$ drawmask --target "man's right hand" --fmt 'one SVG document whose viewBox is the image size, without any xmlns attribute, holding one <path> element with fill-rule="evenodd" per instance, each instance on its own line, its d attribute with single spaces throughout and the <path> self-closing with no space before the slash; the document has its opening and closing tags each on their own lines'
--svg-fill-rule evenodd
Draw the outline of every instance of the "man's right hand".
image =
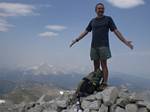
<svg viewBox="0 0 150 112">
<path fill-rule="evenodd" d="M 71 42 L 70 47 L 71 47 L 77 42 L 83 38 L 88 34 L 88 31 L 85 30 L 83 33 L 81 33 L 79 37 L 72 41 L 72 44 Z"/>
<path fill-rule="evenodd" d="M 70 49 L 77 41 L 75 40 L 77 39 L 73 40 L 71 44 L 70 45 Z"/>
</svg>

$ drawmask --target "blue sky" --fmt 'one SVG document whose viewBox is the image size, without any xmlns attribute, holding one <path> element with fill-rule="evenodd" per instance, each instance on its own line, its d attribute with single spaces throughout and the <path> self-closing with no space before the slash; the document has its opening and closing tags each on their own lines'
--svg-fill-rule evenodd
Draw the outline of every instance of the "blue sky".
<svg viewBox="0 0 150 112">
<path fill-rule="evenodd" d="M 0 67 L 25 67 L 37 65 L 43 63 L 48 63 L 57 66 L 61 66 L 67 69 L 73 69 L 75 68 L 90 67 L 92 71 L 92 63 L 89 56 L 90 50 L 91 37 L 91 33 L 87 35 L 84 39 L 71 48 L 69 48 L 70 42 L 80 34 L 85 28 L 91 19 L 96 16 L 94 9 L 95 5 L 100 2 L 104 3 L 105 7 L 106 7 L 105 14 L 111 16 L 115 22 L 118 28 L 122 33 L 128 40 L 132 40 L 134 45 L 134 50 L 131 50 L 118 40 L 114 34 L 110 32 L 110 42 L 112 57 L 108 62 L 110 71 L 114 71 L 148 76 L 150 73 L 149 67 L 150 65 L 150 43 L 149 45 L 150 39 L 150 22 L 149 24 L 150 17 L 150 13 L 147 12 L 150 10 L 150 0 L 84 0 L 20 0 L 0 0 Z"/>
</svg>

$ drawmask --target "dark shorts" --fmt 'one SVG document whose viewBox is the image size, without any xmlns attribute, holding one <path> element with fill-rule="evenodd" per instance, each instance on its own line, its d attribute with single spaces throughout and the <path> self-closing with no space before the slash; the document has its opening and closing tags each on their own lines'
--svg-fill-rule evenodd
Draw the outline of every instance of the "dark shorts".
<svg viewBox="0 0 150 112">
<path fill-rule="evenodd" d="M 106 47 L 98 47 L 96 48 L 91 48 L 90 55 L 91 60 L 105 60 L 111 58 L 111 53 L 110 48 Z"/>
</svg>

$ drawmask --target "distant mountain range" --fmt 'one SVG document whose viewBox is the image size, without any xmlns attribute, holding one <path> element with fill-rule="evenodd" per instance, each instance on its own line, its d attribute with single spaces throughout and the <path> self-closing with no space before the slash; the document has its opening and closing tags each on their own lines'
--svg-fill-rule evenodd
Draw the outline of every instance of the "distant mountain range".
<svg viewBox="0 0 150 112">
<path fill-rule="evenodd" d="M 8 96 L 20 93 L 24 93 L 28 94 L 41 93 L 37 96 L 40 96 L 42 93 L 43 95 L 44 90 L 51 90 L 70 89 L 75 89 L 80 80 L 85 76 L 89 74 L 84 72 L 80 73 L 79 71 L 66 71 L 62 69 L 57 68 L 52 65 L 49 65 L 44 63 L 38 66 L 30 67 L 30 68 L 10 70 L 11 69 L 0 69 L 0 94 L 5 96 L 8 95 Z M 115 72 L 110 72 L 109 84 L 112 85 L 117 86 L 124 85 L 128 86 L 129 89 L 134 90 L 140 91 L 143 90 L 150 90 L 150 86 L 149 88 L 150 83 L 150 79 L 142 77 L 126 74 Z M 39 91 L 37 92 L 38 88 L 40 88 L 40 93 Z M 36 97 L 32 98 L 34 99 Z M 41 89 L 44 88 L 46 89 Z M 27 92 L 22 92 L 25 91 Z"/>
<path fill-rule="evenodd" d="M 34 82 L 26 82 L 26 85 L 25 83 L 23 84 L 22 82 L 22 86 L 26 86 L 27 87 L 16 86 L 16 88 L 12 89 L 12 91 L 6 93 L 2 95 L 1 94 L 1 99 L 4 99 L 14 104 L 14 103 L 17 104 L 23 102 L 28 102 L 37 101 L 43 94 L 46 95 L 46 100 L 49 100 L 53 98 L 58 96 L 59 95 L 59 91 L 63 89 L 61 89 L 56 87 L 57 86 L 52 86 L 38 83 Z"/>
</svg>

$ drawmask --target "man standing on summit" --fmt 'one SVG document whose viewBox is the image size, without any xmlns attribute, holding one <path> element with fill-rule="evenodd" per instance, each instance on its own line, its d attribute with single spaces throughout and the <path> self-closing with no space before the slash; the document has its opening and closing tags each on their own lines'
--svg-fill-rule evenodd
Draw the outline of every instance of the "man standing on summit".
<svg viewBox="0 0 150 112">
<path fill-rule="evenodd" d="M 104 4 L 100 3 L 98 3 L 95 7 L 95 11 L 97 15 L 97 16 L 90 21 L 84 32 L 79 35 L 80 36 L 71 42 L 70 47 L 77 42 L 83 38 L 90 32 L 92 31 L 92 37 L 91 48 L 90 55 L 91 59 L 93 62 L 94 68 L 94 72 L 101 68 L 99 67 L 101 66 L 103 73 L 103 80 L 101 84 L 101 88 L 104 89 L 107 87 L 108 75 L 107 59 L 111 58 L 111 53 L 109 43 L 109 30 L 110 30 L 126 45 L 131 49 L 133 49 L 133 44 L 132 46 L 131 41 L 126 40 L 124 37 L 117 28 L 113 20 L 110 16 L 105 16 L 104 13 L 104 8 L 105 10 Z"/>
</svg>

